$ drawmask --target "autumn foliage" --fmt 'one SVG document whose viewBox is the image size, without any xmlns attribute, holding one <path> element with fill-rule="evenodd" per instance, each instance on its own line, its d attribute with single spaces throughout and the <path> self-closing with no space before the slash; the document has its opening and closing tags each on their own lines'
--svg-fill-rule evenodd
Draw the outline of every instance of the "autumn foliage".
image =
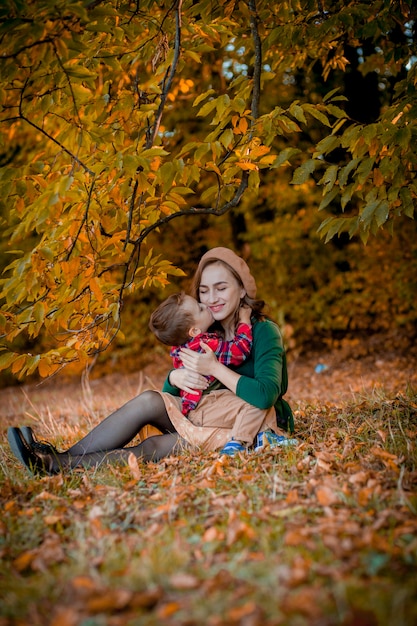
<svg viewBox="0 0 417 626">
<path fill-rule="evenodd" d="M 287 190 L 285 201 L 291 205 L 295 196 L 308 213 L 319 207 L 320 234 L 328 241 L 339 235 L 366 240 L 382 228 L 402 230 L 404 222 L 414 217 L 416 196 L 415 175 L 416 104 L 415 9 L 410 2 L 280 2 L 190 1 L 129 3 L 44 0 L 40 2 L 8 2 L 0 8 L 1 55 L 0 60 L 0 131 L 2 143 L 0 178 L 1 262 L 2 266 L 0 327 L 1 339 L 0 368 L 22 378 L 35 373 L 45 377 L 72 361 L 85 364 L 120 337 L 121 311 L 132 298 L 148 311 L 153 295 L 195 262 L 203 246 L 223 236 L 238 249 L 250 242 L 256 263 L 263 267 L 263 255 L 280 254 L 279 243 L 270 234 L 285 229 L 280 206 L 273 202 L 276 185 Z M 218 234 L 222 216 L 230 216 L 231 236 Z M 263 248 L 262 229 L 269 226 L 269 240 Z M 371 96 L 363 100 L 362 87 Z"/>
</svg>

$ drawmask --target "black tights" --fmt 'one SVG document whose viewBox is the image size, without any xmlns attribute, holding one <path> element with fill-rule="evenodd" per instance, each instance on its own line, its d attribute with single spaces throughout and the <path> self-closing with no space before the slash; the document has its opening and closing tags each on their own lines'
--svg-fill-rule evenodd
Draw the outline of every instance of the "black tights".
<svg viewBox="0 0 417 626">
<path fill-rule="evenodd" d="M 92 467 L 107 463 L 126 462 L 131 453 L 145 461 L 157 461 L 174 451 L 178 443 L 179 437 L 168 416 L 163 399 L 156 391 L 145 391 L 121 407 L 105 419 L 84 437 L 65 452 L 58 454 L 55 462 L 59 468 Z M 154 426 L 164 434 L 150 437 L 136 446 L 125 447 L 139 432 L 146 425 Z"/>
</svg>

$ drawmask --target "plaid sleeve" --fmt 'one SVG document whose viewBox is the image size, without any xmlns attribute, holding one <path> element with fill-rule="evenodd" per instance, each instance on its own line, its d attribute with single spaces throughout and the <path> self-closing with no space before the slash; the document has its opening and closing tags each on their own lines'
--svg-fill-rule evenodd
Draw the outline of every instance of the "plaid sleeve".
<svg viewBox="0 0 417 626">
<path fill-rule="evenodd" d="M 243 323 L 239 323 L 237 328 L 235 338 L 229 342 L 219 337 L 217 349 L 212 348 L 220 362 L 225 365 L 241 365 L 249 355 L 252 347 L 252 326 Z"/>
</svg>

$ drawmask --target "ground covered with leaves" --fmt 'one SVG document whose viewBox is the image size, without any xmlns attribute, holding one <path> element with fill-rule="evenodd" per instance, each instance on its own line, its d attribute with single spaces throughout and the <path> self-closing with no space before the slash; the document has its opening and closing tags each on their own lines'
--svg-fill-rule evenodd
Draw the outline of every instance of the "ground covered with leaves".
<svg viewBox="0 0 417 626">
<path fill-rule="evenodd" d="M 294 358 L 290 363 L 290 399 L 296 414 L 298 447 L 269 450 L 232 459 L 212 454 L 185 454 L 145 465 L 134 459 L 126 466 L 74 472 L 68 476 L 31 478 L 12 457 L 5 440 L 6 425 L 31 424 L 38 434 L 64 448 L 109 412 L 144 388 L 160 383 L 162 367 L 127 376 L 110 376 L 103 380 L 60 383 L 3 390 L 0 410 L 2 430 L 1 463 L 0 626 L 24 624 L 59 626 L 178 625 L 302 626 L 306 625 L 381 626 L 409 626 L 417 624 L 417 377 L 415 355 L 365 354 L 358 359 L 341 351 L 306 359 Z"/>
</svg>

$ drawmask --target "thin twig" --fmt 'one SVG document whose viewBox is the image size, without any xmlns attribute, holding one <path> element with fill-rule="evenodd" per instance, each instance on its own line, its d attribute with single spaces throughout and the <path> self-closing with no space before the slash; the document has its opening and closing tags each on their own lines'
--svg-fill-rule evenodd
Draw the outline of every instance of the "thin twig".
<svg viewBox="0 0 417 626">
<path fill-rule="evenodd" d="M 124 249 L 125 251 L 129 240 L 132 227 L 133 219 L 133 215 L 136 197 L 138 186 L 139 185 L 138 180 L 136 180 L 133 189 L 129 207 L 128 219 L 126 233 L 126 238 L 124 244 Z M 143 194 L 141 194 L 142 199 Z"/>
<path fill-rule="evenodd" d="M 147 148 L 150 148 L 153 144 L 161 123 L 162 117 L 168 94 L 175 76 L 180 55 L 181 39 L 181 16 L 182 0 L 177 0 L 175 11 L 176 21 L 176 28 L 174 50 L 174 58 L 171 66 L 168 75 L 162 94 L 152 131 L 147 139 Z"/>
<path fill-rule="evenodd" d="M 88 217 L 89 209 L 91 202 L 92 195 L 95 184 L 95 180 L 93 180 L 89 188 L 88 193 L 87 202 L 83 217 L 80 225 L 78 229 L 77 233 L 65 258 L 66 261 L 68 261 L 74 249 L 82 229 L 87 221 Z"/>
</svg>

